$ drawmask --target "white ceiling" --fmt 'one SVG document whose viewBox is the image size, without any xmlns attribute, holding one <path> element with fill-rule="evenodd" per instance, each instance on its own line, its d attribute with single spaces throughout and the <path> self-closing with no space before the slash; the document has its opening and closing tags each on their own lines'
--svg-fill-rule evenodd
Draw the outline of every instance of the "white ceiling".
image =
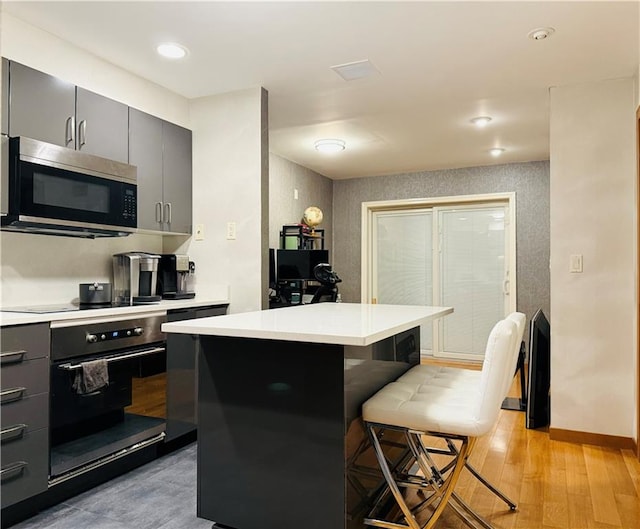
<svg viewBox="0 0 640 529">
<path fill-rule="evenodd" d="M 261 86 L 269 91 L 270 151 L 335 179 L 395 173 L 549 159 L 549 87 L 633 76 L 639 66 L 638 2 L 451 2 L 88 2 L 3 2 L 3 9 L 129 71 L 190 98 Z M 347 83 L 329 67 L 368 58 L 380 74 Z M 155 55 L 155 46 L 162 41 L 179 41 L 191 51 L 186 60 L 174 63 Z M 347 142 L 347 150 L 335 155 L 319 154 L 312 145 L 316 138 L 339 137 Z M 537 42 L 526 37 L 529 30 L 546 26 L 556 28 L 552 38 Z M 477 130 L 468 121 L 480 114 L 494 117 L 489 127 Z M 487 151 L 493 147 L 504 147 L 506 153 L 494 160 Z"/>
</svg>

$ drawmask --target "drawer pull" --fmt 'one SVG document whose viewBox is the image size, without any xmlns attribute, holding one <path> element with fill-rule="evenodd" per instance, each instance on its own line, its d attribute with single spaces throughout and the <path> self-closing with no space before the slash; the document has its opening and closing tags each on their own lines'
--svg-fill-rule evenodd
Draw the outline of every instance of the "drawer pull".
<svg viewBox="0 0 640 529">
<path fill-rule="evenodd" d="M 22 399 L 26 390 L 26 387 L 21 387 L 17 388 L 13 388 L 0 392 L 0 404 L 3 404 L 13 402 Z"/>
<path fill-rule="evenodd" d="M 0 365 L 2 365 L 22 362 L 27 351 L 23 350 L 7 352 L 0 353 Z"/>
<path fill-rule="evenodd" d="M 18 477 L 22 474 L 24 470 L 28 465 L 27 461 L 19 461 L 9 465 L 5 467 L 0 470 L 0 481 L 5 482 Z"/>
<path fill-rule="evenodd" d="M 27 424 L 20 424 L 1 430 L 0 431 L 0 442 L 3 443 L 15 440 L 22 438 L 27 427 Z"/>
</svg>

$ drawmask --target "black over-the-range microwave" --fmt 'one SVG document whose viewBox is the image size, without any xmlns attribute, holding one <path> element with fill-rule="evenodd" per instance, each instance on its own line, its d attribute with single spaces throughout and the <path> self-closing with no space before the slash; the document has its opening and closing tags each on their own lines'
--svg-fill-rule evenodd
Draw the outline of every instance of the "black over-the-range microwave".
<svg viewBox="0 0 640 529">
<path fill-rule="evenodd" d="M 8 166 L 2 176 L 2 216 L 0 222 L 3 230 L 19 231 L 88 238 L 126 236 L 137 229 L 137 171 L 135 166 L 91 155 L 75 150 L 23 137 L 8 138 L 8 149 L 3 149 L 8 161 Z"/>
</svg>

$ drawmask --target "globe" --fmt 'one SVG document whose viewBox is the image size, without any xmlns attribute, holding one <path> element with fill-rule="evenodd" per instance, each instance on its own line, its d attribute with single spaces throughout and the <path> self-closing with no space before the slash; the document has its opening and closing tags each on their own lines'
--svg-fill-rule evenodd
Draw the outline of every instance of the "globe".
<svg viewBox="0 0 640 529">
<path fill-rule="evenodd" d="M 305 224 L 313 229 L 321 223 L 323 219 L 323 214 L 319 207 L 311 206 L 306 208 L 303 215 L 303 219 L 302 219 Z"/>
</svg>

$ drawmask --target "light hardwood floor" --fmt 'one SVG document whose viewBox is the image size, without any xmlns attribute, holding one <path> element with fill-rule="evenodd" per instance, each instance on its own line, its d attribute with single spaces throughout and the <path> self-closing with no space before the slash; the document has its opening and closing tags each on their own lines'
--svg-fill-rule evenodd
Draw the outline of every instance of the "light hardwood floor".
<svg viewBox="0 0 640 529">
<path fill-rule="evenodd" d="M 631 450 L 622 450 L 550 440 L 548 432 L 544 429 L 532 430 L 525 428 L 525 413 L 502 410 L 499 419 L 491 433 L 479 440 L 470 458 L 470 463 L 518 504 L 518 510 L 513 512 L 465 470 L 455 490 L 498 529 L 640 529 L 640 463 Z M 435 529 L 467 528 L 449 508 L 436 524 Z M 519 385 L 516 378 L 510 395 L 519 397 Z"/>
</svg>

